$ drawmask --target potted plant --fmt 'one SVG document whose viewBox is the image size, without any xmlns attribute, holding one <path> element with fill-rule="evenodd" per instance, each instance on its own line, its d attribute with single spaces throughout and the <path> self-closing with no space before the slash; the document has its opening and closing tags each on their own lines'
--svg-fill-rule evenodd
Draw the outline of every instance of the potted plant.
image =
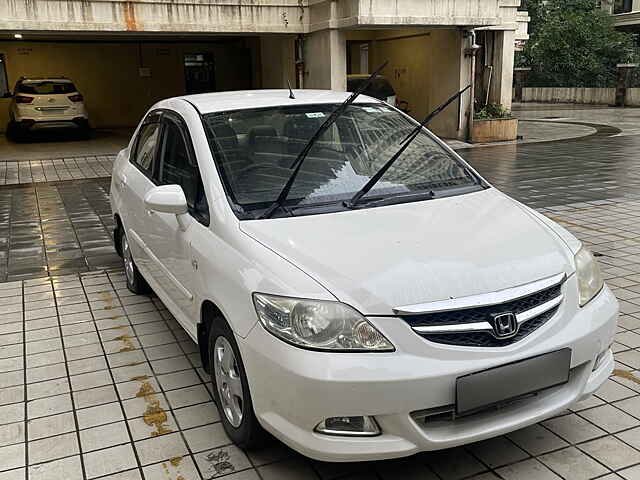
<svg viewBox="0 0 640 480">
<path fill-rule="evenodd" d="M 471 143 L 484 143 L 516 140 L 518 128 L 518 120 L 512 116 L 510 111 L 498 104 L 488 104 L 475 112 L 473 125 L 471 131 Z"/>
</svg>

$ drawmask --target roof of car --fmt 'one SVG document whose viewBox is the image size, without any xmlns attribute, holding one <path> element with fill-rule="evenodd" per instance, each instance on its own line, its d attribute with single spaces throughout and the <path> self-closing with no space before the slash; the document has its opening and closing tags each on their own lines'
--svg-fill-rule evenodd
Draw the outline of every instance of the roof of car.
<svg viewBox="0 0 640 480">
<path fill-rule="evenodd" d="M 202 114 L 234 110 L 264 108 L 283 106 L 342 103 L 349 97 L 351 93 L 326 90 L 294 90 L 295 99 L 290 99 L 290 92 L 286 89 L 278 90 L 252 90 L 208 93 L 179 97 L 195 105 Z M 356 103 L 380 103 L 379 100 L 363 95 L 356 99 Z"/>
</svg>

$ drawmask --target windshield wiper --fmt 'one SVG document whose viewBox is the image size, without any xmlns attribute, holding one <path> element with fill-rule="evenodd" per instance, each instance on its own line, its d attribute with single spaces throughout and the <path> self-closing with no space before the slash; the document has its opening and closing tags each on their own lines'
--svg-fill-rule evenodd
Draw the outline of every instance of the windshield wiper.
<svg viewBox="0 0 640 480">
<path fill-rule="evenodd" d="M 369 86 L 372 82 L 387 65 L 388 61 L 380 67 L 354 92 L 333 112 L 310 139 L 289 168 L 294 169 L 292 173 L 275 201 L 258 219 L 270 218 L 277 209 L 282 207 L 286 201 L 292 187 L 303 164 L 311 149 L 319 138 L 333 125 L 344 112 Z"/>
<path fill-rule="evenodd" d="M 344 202 L 345 207 L 350 208 L 355 208 L 362 198 L 365 195 L 372 189 L 396 161 L 407 149 L 428 123 L 467 90 L 472 86 L 469 85 L 457 93 L 431 113 L 404 138 L 401 142 L 401 147 L 363 187 L 349 200 Z"/>
</svg>

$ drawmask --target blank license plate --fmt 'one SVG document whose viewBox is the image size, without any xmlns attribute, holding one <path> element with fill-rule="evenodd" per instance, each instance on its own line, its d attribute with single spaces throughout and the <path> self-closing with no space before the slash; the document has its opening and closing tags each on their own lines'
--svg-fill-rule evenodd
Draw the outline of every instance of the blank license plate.
<svg viewBox="0 0 640 480">
<path fill-rule="evenodd" d="M 571 350 L 567 348 L 550 353 L 460 377 L 456 380 L 456 409 L 458 414 L 463 414 L 525 395 L 566 383 L 569 378 L 569 374 L 571 358 Z"/>
</svg>

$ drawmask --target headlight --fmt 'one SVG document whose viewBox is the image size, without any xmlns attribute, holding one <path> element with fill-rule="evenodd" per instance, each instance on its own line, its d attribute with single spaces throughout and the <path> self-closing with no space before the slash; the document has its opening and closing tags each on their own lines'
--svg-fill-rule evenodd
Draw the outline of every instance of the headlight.
<svg viewBox="0 0 640 480">
<path fill-rule="evenodd" d="M 604 285 L 604 281 L 597 263 L 595 259 L 587 248 L 582 247 L 575 256 L 576 271 L 578 284 L 580 305 L 581 307 L 585 305 L 591 300 L 600 292 Z"/>
<path fill-rule="evenodd" d="M 259 320 L 266 330 L 289 343 L 306 348 L 332 351 L 393 351 L 394 347 L 381 333 L 353 308 L 339 302 L 299 299 L 254 293 L 253 298 Z"/>
</svg>

